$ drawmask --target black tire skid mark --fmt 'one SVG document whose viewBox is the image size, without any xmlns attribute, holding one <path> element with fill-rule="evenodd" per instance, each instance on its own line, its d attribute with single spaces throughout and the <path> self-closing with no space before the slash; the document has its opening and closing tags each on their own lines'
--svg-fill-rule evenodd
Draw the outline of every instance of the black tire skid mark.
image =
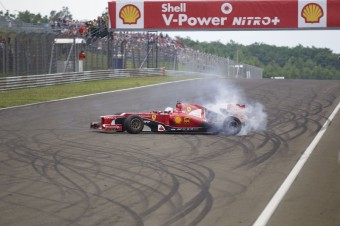
<svg viewBox="0 0 340 226">
<path fill-rule="evenodd" d="M 199 156 L 191 158 L 191 160 L 197 163 L 205 161 L 214 159 L 224 155 L 235 151 L 236 150 L 239 143 L 238 139 L 242 139 L 238 137 L 227 137 L 222 135 L 218 135 L 216 136 L 210 136 L 213 138 L 209 139 L 209 147 L 213 148 L 207 153 L 200 154 Z M 220 145 L 222 147 L 214 147 L 214 144 L 218 145 L 218 142 L 223 142 L 228 146 L 224 146 Z"/>
<path fill-rule="evenodd" d="M 286 135 L 286 141 L 293 140 L 303 135 L 308 131 L 310 131 L 310 136 L 314 136 L 322 127 L 320 121 L 324 119 L 324 116 L 321 116 L 320 113 L 323 112 L 324 107 L 322 103 L 316 101 L 316 96 L 313 96 L 312 100 L 307 104 L 305 108 L 300 106 L 296 108 L 289 110 L 285 110 L 281 109 L 280 112 L 284 112 L 284 114 L 291 114 L 295 116 L 292 119 L 279 124 L 293 125 L 293 128 L 279 133 L 280 137 Z M 281 125 L 272 125 L 275 129 Z M 311 129 L 313 124 L 314 124 L 315 129 Z M 281 116 L 283 115 L 280 114 L 280 118 L 286 118 Z"/>
<path fill-rule="evenodd" d="M 164 178 L 164 174 L 170 176 L 171 180 L 169 185 L 161 180 L 157 180 L 151 175 L 140 174 L 138 175 L 149 180 L 157 181 L 158 185 L 152 187 L 144 184 L 140 184 L 152 192 L 152 193 L 157 194 L 161 197 L 156 203 L 151 206 L 149 206 L 147 195 L 140 191 L 141 195 L 145 197 L 146 204 L 142 211 L 139 214 L 140 217 L 144 218 L 152 213 L 162 206 L 166 204 L 173 208 L 175 205 L 171 200 L 173 196 L 177 195 L 179 186 L 180 183 L 176 177 L 170 173 L 167 166 L 165 166 L 161 159 L 155 158 L 155 156 L 150 155 L 142 150 L 138 147 L 134 148 L 130 148 L 130 152 L 134 153 L 130 155 L 126 158 L 129 158 L 129 164 L 132 158 L 134 163 L 139 163 L 141 167 L 141 171 L 145 170 L 145 168 L 149 168 L 153 170 L 157 175 L 158 173 L 160 179 Z M 168 193 L 161 192 L 162 186 L 166 186 L 170 188 Z M 145 156 L 150 157 L 147 159 L 145 159 Z M 126 178 L 121 178 L 122 180 L 126 180 Z M 130 180 L 134 183 L 136 181 Z"/>
<path fill-rule="evenodd" d="M 9 175 L 12 177 L 20 178 L 20 181 L 23 185 L 19 188 L 10 191 L 14 194 L 18 194 L 22 196 L 29 197 L 36 199 L 43 199 L 40 197 L 31 195 L 26 193 L 27 188 L 32 186 L 37 182 L 41 183 L 50 184 L 52 183 L 43 182 L 42 179 L 44 177 L 44 173 L 43 173 L 36 168 L 34 163 L 38 160 L 44 160 L 51 161 L 44 157 L 34 154 L 37 150 L 32 149 L 22 144 L 22 137 L 16 132 L 8 132 L 16 135 L 18 142 L 13 143 L 8 143 L 7 147 L 9 148 L 7 154 L 11 160 L 21 163 L 25 163 L 25 167 L 30 166 L 33 168 L 39 177 L 34 178 L 18 177 L 15 175 Z M 21 203 L 13 202 L 12 201 L 12 205 L 22 206 L 38 212 L 53 216 L 53 217 L 67 221 L 71 223 L 68 219 L 64 219 L 56 214 L 48 212 L 41 208 L 36 208 L 29 205 L 25 205 Z M 66 202 L 56 200 L 48 199 L 46 200 L 53 201 L 59 203 L 66 204 Z M 20 168 L 24 168 L 21 165 Z M 27 181 L 24 184 L 23 181 Z M 42 198 L 45 199 L 47 198 Z"/>
<path fill-rule="evenodd" d="M 63 187 L 65 188 L 67 186 L 69 192 L 70 190 L 74 193 L 72 194 L 76 193 L 80 200 L 69 204 L 68 206 L 64 206 L 62 209 L 63 212 L 69 208 L 80 205 L 83 207 L 76 209 L 82 209 L 82 212 L 77 215 L 73 214 L 72 222 L 70 223 L 75 223 L 79 221 L 83 217 L 87 214 L 89 214 L 89 212 L 92 208 L 91 207 L 90 194 L 93 194 L 85 190 L 81 184 L 79 184 L 73 180 L 69 177 L 70 172 L 79 177 L 83 179 L 89 183 L 94 187 L 96 192 L 94 194 L 100 193 L 100 190 L 96 183 L 95 183 L 87 176 L 85 174 L 78 171 L 67 165 L 62 163 L 63 158 L 60 158 L 59 155 L 62 150 L 54 152 L 52 156 L 53 160 L 53 167 L 55 172 L 63 179 L 64 179 L 63 183 L 64 183 Z M 67 168 L 67 174 L 63 173 L 61 167 Z M 64 185 L 69 183 L 70 185 Z"/>
<path fill-rule="evenodd" d="M 286 141 L 287 140 L 291 140 L 295 139 L 300 136 L 304 134 L 307 130 L 307 128 L 308 118 L 306 117 L 300 116 L 302 117 L 297 116 L 296 114 L 289 110 L 282 110 L 281 108 L 281 112 L 284 112 L 284 116 L 285 114 L 289 114 L 293 115 L 293 119 L 289 119 L 289 117 L 284 123 L 280 123 L 280 124 L 272 128 L 272 130 L 276 130 L 276 128 L 282 128 L 281 125 L 286 126 L 292 127 L 291 128 L 278 133 L 279 136 L 285 136 Z"/>
<path fill-rule="evenodd" d="M 151 210 L 156 209 L 161 205 L 167 200 L 169 200 L 171 196 L 177 192 L 178 183 L 177 181 L 173 179 L 173 183 L 172 188 L 169 194 L 164 194 L 160 192 L 157 188 L 151 187 L 145 184 L 141 183 L 140 183 L 132 178 L 121 177 L 113 174 L 107 173 L 101 173 L 103 177 L 105 175 L 107 179 L 108 177 L 119 181 L 119 183 L 123 185 L 123 186 L 127 186 L 141 194 L 138 196 L 144 196 L 144 199 L 147 200 L 147 196 L 143 194 L 143 190 L 140 188 L 145 187 L 152 192 L 157 194 L 157 192 L 160 196 L 164 196 L 164 198 L 155 205 Z M 134 216 L 135 215 L 139 216 L 139 218 L 143 218 L 143 214 L 147 214 L 148 211 L 144 211 L 142 215 L 130 209 L 129 212 L 134 212 Z M 131 159 L 131 155 L 129 155 L 125 158 L 129 158 L 128 163 L 135 162 L 135 161 Z M 144 167 L 152 165 L 149 161 L 148 163 L 143 165 L 143 167 Z M 96 196 L 103 198 L 100 194 L 95 193 Z M 155 168 L 158 170 L 160 169 L 157 167 L 152 167 L 150 168 Z M 112 168 L 115 170 L 119 170 L 118 167 L 116 168 Z M 152 178 L 148 178 L 148 179 L 152 179 L 156 181 L 156 180 Z M 90 170 L 86 170 L 87 173 Z M 135 183 L 135 186 L 131 185 Z M 136 187 L 137 184 L 139 188 Z M 120 205 L 124 206 L 122 203 Z M 128 208 L 126 206 L 124 209 Z M 115 202 L 116 204 L 119 202 Z"/>
<path fill-rule="evenodd" d="M 261 144 L 260 144 L 252 151 L 254 152 L 256 156 L 241 164 L 236 167 L 243 167 L 252 168 L 257 166 L 263 163 L 268 160 L 272 157 L 277 153 L 281 151 L 285 151 L 288 150 L 288 145 L 286 141 L 279 136 L 274 133 L 267 132 L 263 132 L 263 136 L 264 138 Z M 261 150 L 265 147 L 266 147 L 265 150 Z M 259 152 L 264 152 L 260 154 L 259 153 Z M 270 147 L 272 148 L 268 148 L 268 146 Z"/>
<path fill-rule="evenodd" d="M 240 163 L 240 165 L 248 164 L 252 159 L 256 158 L 256 154 L 254 150 L 255 146 L 248 138 L 249 137 L 241 137 L 237 143 L 237 148 L 238 146 L 243 153 L 243 163 Z M 235 167 L 238 168 L 239 166 Z"/>
<path fill-rule="evenodd" d="M 29 165 L 31 160 L 33 165 L 34 166 L 31 167 L 36 169 L 34 162 L 35 163 L 37 159 L 47 161 L 48 163 L 43 166 L 43 173 L 40 172 L 42 171 L 38 171 L 38 175 L 39 174 L 50 180 L 54 185 L 58 185 L 58 187 L 62 190 L 66 188 L 69 190 L 75 191 L 81 191 L 82 195 L 86 195 L 86 194 L 80 187 L 75 184 L 76 188 L 68 187 L 55 181 L 53 178 L 49 178 L 47 173 L 47 169 L 48 169 L 51 163 L 54 163 L 56 172 L 59 172 L 60 175 L 65 179 L 72 183 L 72 180 L 70 180 L 61 173 L 60 173 L 57 167 L 55 166 L 58 164 L 58 160 L 52 161 L 51 159 L 38 157 L 33 155 L 32 153 L 36 151 L 31 149 L 30 149 L 22 145 L 21 144 L 21 149 L 25 150 L 26 155 L 25 155 L 15 150 L 10 153 L 13 153 L 20 157 L 20 159 L 12 157 L 12 159 L 14 159 L 17 161 L 23 162 Z M 77 220 L 73 220 L 72 219 L 71 224 L 75 224 Z M 27 188 L 27 184 L 23 186 L 23 190 Z M 35 179 L 31 184 L 35 183 Z M 71 205 L 77 205 L 75 204 L 77 203 L 73 204 Z M 20 191 L 16 191 L 17 193 Z M 15 147 L 18 148 L 18 146 Z M 69 221 L 71 220 L 66 220 Z"/>
<path fill-rule="evenodd" d="M 282 103 L 279 98 L 276 106 L 280 106 L 280 109 L 273 109 L 279 112 L 272 118 L 268 119 L 268 125 L 273 132 L 265 132 L 265 136 L 266 138 L 264 142 L 261 146 L 267 145 L 269 139 L 274 145 L 272 150 L 248 162 L 251 168 L 265 161 L 271 157 L 275 152 L 274 150 L 289 150 L 288 141 L 295 139 L 300 136 L 306 133 L 310 128 L 311 123 L 315 125 L 315 129 L 311 132 L 311 136 L 320 130 L 321 126 L 319 118 L 315 119 L 311 117 L 320 114 L 324 109 L 333 104 L 332 100 L 335 100 L 331 96 L 326 100 L 326 104 L 319 102 L 316 92 L 312 89 L 312 94 L 303 97 L 294 98 L 293 101 L 295 101 L 295 106 L 290 106 L 291 109 L 289 110 L 282 109 Z M 276 134 L 274 131 L 278 128 L 282 128 L 287 125 L 293 125 L 293 128 Z M 289 92 L 287 97 L 285 99 L 294 97 L 293 93 Z M 243 166 L 247 165 L 247 162 L 241 165 Z M 274 95 L 272 99 L 276 99 Z M 307 98 L 307 104 L 305 103 Z M 288 103 L 292 101 L 290 99 Z M 279 148 L 281 147 L 283 143 L 283 147 Z M 256 150 L 260 149 L 258 147 Z M 304 105 L 308 107 L 304 107 Z"/>
<path fill-rule="evenodd" d="M 202 143 L 200 137 L 199 139 L 199 135 L 195 135 L 195 134 L 193 135 L 180 135 L 179 137 L 181 141 L 189 145 L 191 147 L 188 149 L 186 149 L 186 155 L 191 156 L 197 155 L 198 153 L 198 149 L 201 147 Z"/>
<path fill-rule="evenodd" d="M 178 179 L 174 179 L 176 180 L 176 190 L 173 190 L 170 194 L 169 192 L 169 197 L 164 197 L 167 199 L 163 200 L 162 200 L 156 205 L 151 208 L 148 209 L 141 213 L 139 214 L 144 217 L 148 215 L 152 212 L 159 208 L 159 207 L 165 203 L 165 201 L 169 201 L 175 193 L 174 191 L 178 192 L 178 188 L 179 184 Z M 173 177 L 171 178 L 180 178 L 181 180 L 186 179 L 184 180 L 192 181 L 190 180 L 185 178 L 185 177 L 174 174 L 169 171 L 171 171 L 175 168 L 170 165 L 166 164 L 164 164 L 164 159 L 162 165 L 165 166 L 167 168 L 167 172 Z M 202 219 L 202 216 L 198 216 L 195 220 Z M 199 174 L 202 174 L 198 171 L 193 171 Z M 186 164 L 184 166 L 188 168 L 188 165 L 187 167 Z M 139 153 L 142 150 L 138 150 Z M 175 208 L 174 211 L 177 211 Z M 178 170 L 177 167 L 176 170 Z M 181 195 L 179 194 L 178 194 L 179 196 Z M 173 206 L 175 205 L 173 204 L 172 204 Z M 205 211 L 204 209 L 203 213 Z M 203 208 L 206 209 L 208 208 Z M 177 162 L 176 164 L 178 164 Z M 210 203 L 209 201 L 208 203 Z"/>
<path fill-rule="evenodd" d="M 175 176 L 196 186 L 199 191 L 193 198 L 185 203 L 181 207 L 176 209 L 175 215 L 161 225 L 169 225 L 173 224 L 184 217 L 189 214 L 194 210 L 198 208 L 203 203 L 203 209 L 195 217 L 190 219 L 192 221 L 187 225 L 196 225 L 204 218 L 211 208 L 213 201 L 212 196 L 209 190 L 210 184 L 214 178 L 214 172 L 209 168 L 202 165 L 198 165 L 193 162 L 189 161 L 178 161 L 168 160 L 171 164 L 167 165 L 173 170 L 181 173 L 174 173 Z M 203 172 L 200 171 L 202 170 L 206 171 L 207 175 Z M 187 176 L 183 176 L 183 172 L 185 172 Z M 200 168 L 200 170 L 195 170 L 196 167 Z M 179 166 L 173 166 L 172 164 L 178 165 Z"/>
<path fill-rule="evenodd" d="M 142 214 L 142 215 L 146 215 L 157 209 L 159 206 L 158 204 L 157 206 L 156 206 L 151 209 L 147 210 L 143 213 Z M 171 166 L 167 165 L 166 164 L 166 169 L 167 167 L 169 172 L 169 167 L 171 170 Z M 140 155 L 141 150 L 137 150 Z M 174 175 L 176 177 L 178 177 L 178 175 L 171 174 Z M 183 176 L 179 177 L 182 179 L 183 179 Z M 201 218 L 203 217 L 199 217 L 199 219 Z M 135 152 L 134 155 L 136 154 Z"/>
<path fill-rule="evenodd" d="M 159 204 L 158 204 L 152 208 L 148 210 L 143 212 L 142 215 L 146 215 L 148 212 L 153 211 L 153 210 L 158 208 L 160 204 L 163 204 L 164 203 L 164 199 L 163 201 L 160 201 Z M 130 159 L 136 158 L 136 154 L 140 154 L 141 150 L 135 150 L 137 151 L 131 154 L 130 152 L 128 157 L 129 159 L 130 162 L 132 160 Z M 172 195 L 172 194 L 176 193 L 174 191 L 178 189 L 176 188 L 178 185 L 175 186 L 176 189 L 169 193 L 169 197 L 165 196 L 165 199 L 168 200 Z M 121 178 L 123 182 L 124 180 L 125 182 L 126 178 Z M 127 151 L 125 149 L 124 152 L 126 156 Z M 145 165 L 145 161 L 144 159 L 142 160 L 144 165 Z M 150 164 L 150 162 L 147 162 L 147 164 Z M 152 191 L 155 192 L 157 192 L 157 190 Z M 135 183 L 135 181 L 131 181 L 134 183 Z M 178 184 L 178 182 L 175 183 Z M 164 168 L 163 166 L 162 168 Z M 138 161 L 138 158 L 137 159 Z"/>
</svg>

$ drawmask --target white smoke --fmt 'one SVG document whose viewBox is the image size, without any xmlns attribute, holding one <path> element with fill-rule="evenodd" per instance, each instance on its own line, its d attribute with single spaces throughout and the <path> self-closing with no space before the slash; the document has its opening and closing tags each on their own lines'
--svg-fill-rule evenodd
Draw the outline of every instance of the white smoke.
<svg viewBox="0 0 340 226">
<path fill-rule="evenodd" d="M 267 123 L 267 115 L 265 111 L 264 112 L 264 107 L 261 103 L 257 102 L 252 102 L 254 103 L 246 104 L 246 112 L 247 120 L 245 124 L 245 125 L 240 133 L 240 135 L 247 135 L 248 133 L 253 131 L 258 132 L 263 131 L 266 129 Z"/>
<path fill-rule="evenodd" d="M 223 79 L 217 79 L 217 82 L 211 82 L 207 83 L 205 88 L 203 92 L 209 92 L 209 96 L 214 98 L 208 100 L 204 100 L 204 102 L 202 105 L 209 109 L 218 113 L 220 112 L 221 106 L 226 106 L 226 104 L 244 104 L 245 106 L 244 112 L 246 116 L 245 125 L 242 129 L 239 135 L 246 135 L 250 132 L 257 132 L 266 130 L 267 120 L 267 115 L 265 111 L 264 106 L 260 103 L 253 100 L 247 98 L 244 92 L 241 88 L 236 86 L 232 81 Z"/>
</svg>

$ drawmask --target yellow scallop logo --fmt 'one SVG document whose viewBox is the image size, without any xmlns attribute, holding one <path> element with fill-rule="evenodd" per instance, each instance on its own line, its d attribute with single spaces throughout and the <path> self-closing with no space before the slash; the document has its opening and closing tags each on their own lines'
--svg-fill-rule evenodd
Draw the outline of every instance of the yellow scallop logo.
<svg viewBox="0 0 340 226">
<path fill-rule="evenodd" d="M 319 23 L 321 18 L 324 15 L 323 10 L 321 6 L 315 3 L 310 3 L 306 5 L 305 5 L 302 10 L 301 15 L 305 20 L 305 23 Z"/>
<path fill-rule="evenodd" d="M 137 24 L 137 20 L 141 17 L 141 13 L 138 7 L 134 5 L 130 4 L 128 4 L 121 8 L 120 12 L 119 13 L 119 17 L 123 20 L 123 24 Z"/>
<path fill-rule="evenodd" d="M 180 117 L 175 117 L 175 122 L 176 124 L 180 124 L 182 122 L 182 118 Z"/>
</svg>

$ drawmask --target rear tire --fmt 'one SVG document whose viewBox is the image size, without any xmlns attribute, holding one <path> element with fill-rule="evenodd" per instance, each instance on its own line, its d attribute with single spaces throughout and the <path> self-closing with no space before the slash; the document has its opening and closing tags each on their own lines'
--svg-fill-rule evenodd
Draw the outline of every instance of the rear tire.
<svg viewBox="0 0 340 226">
<path fill-rule="evenodd" d="M 124 121 L 124 129 L 129 133 L 133 134 L 137 134 L 139 133 L 143 130 L 144 126 L 144 122 L 142 118 L 137 115 L 131 115 L 127 117 L 126 118 Z"/>
<path fill-rule="evenodd" d="M 228 116 L 223 122 L 223 133 L 225 133 L 227 135 L 234 136 L 238 134 L 241 130 L 242 129 L 242 125 L 241 121 L 237 118 L 233 116 Z"/>
</svg>

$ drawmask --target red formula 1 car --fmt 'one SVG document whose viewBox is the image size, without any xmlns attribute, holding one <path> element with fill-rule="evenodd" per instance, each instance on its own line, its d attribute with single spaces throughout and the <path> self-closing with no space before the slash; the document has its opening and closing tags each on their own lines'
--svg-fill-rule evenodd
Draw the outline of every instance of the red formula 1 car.
<svg viewBox="0 0 340 226">
<path fill-rule="evenodd" d="M 146 113 L 141 113 L 131 112 L 111 115 L 101 116 L 101 122 L 91 122 L 91 128 L 106 131 L 113 131 L 122 132 L 126 131 L 129 133 L 136 134 L 141 132 L 148 127 L 153 132 L 173 133 L 186 132 L 194 132 L 199 133 L 203 132 L 208 133 L 221 133 L 229 135 L 236 135 L 239 133 L 246 122 L 245 105 L 237 104 L 224 104 L 219 107 L 219 112 L 213 111 L 197 104 L 186 104 L 178 102 L 177 103 L 175 108 L 168 107 L 163 111 L 154 111 Z"/>
</svg>

